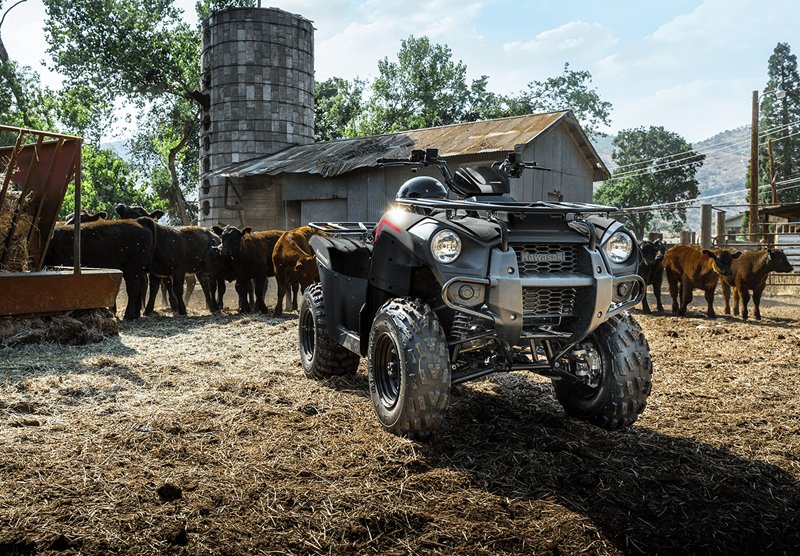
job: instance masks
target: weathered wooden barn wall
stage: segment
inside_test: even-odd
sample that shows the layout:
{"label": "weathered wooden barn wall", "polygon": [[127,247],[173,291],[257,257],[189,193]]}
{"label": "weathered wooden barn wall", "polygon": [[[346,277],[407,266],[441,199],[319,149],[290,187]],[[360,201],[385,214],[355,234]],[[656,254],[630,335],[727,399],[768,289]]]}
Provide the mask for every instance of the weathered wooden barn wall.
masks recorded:
{"label": "weathered wooden barn wall", "polygon": [[[317,174],[282,174],[276,177],[254,176],[244,179],[243,196],[243,224],[252,226],[256,229],[291,228],[313,221],[376,221],[387,210],[397,191],[406,180],[416,176],[428,175],[441,180],[442,176],[436,168],[423,168],[412,174],[410,167],[368,167],[327,179]],[[559,193],[566,202],[591,202],[592,190],[592,169],[572,142],[570,134],[562,127],[558,126],[523,148],[523,158],[554,170],[549,172],[531,170],[524,172],[522,178],[511,180],[512,195],[521,201],[558,200]],[[504,157],[503,153],[449,157],[448,162],[453,170],[461,166],[489,164]]]}
{"label": "weathered wooden barn wall", "polygon": [[536,170],[525,171],[521,179],[512,181],[512,196],[521,201],[558,200],[558,194],[564,197],[560,200],[568,202],[592,202],[593,170],[575,144],[573,139],[564,126],[559,125],[525,146],[522,152],[524,160],[537,162],[541,166],[552,170],[548,172]]}

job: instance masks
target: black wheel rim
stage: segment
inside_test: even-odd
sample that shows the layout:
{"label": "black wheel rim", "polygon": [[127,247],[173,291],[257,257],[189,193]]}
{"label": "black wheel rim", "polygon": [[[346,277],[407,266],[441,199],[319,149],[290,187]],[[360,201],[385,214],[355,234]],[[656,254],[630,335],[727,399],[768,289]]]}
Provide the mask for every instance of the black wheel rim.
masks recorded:
{"label": "black wheel rim", "polygon": [[313,358],[315,343],[315,329],[313,315],[306,305],[301,312],[300,321],[300,340],[303,358],[307,361],[311,361]]}
{"label": "black wheel rim", "polygon": [[397,347],[392,337],[384,331],[377,340],[376,344],[374,366],[374,377],[376,388],[381,404],[388,409],[394,408],[398,401],[402,377],[400,370],[401,363]]}

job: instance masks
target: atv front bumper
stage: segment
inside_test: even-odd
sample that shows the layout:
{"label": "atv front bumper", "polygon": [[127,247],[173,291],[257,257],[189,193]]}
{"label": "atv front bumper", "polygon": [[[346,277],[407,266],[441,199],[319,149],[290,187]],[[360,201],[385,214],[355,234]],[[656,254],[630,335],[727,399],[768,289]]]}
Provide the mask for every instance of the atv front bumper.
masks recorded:
{"label": "atv front bumper", "polygon": [[455,310],[479,319],[491,321],[496,335],[510,347],[531,339],[561,337],[573,342],[579,341],[611,317],[636,305],[645,294],[645,285],[642,278],[634,274],[616,276],[611,273],[599,252],[583,246],[591,266],[592,273],[558,272],[520,275],[517,256],[513,248],[503,251],[498,248],[492,250],[488,277],[458,276],[449,279],[442,287],[442,298],[445,304]]}

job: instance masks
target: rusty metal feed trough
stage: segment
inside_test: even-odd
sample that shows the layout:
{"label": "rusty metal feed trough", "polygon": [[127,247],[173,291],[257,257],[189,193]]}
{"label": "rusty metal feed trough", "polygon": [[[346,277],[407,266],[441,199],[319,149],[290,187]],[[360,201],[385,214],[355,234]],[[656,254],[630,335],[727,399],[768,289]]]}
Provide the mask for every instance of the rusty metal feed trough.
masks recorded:
{"label": "rusty metal feed trough", "polygon": [[[122,276],[119,270],[80,268],[80,230],[81,154],[82,138],[0,125],[0,133],[5,135],[16,134],[14,145],[0,147],[0,316],[52,313],[71,310],[114,307]],[[74,179],[75,189],[75,266],[71,269],[42,270],[43,263],[58,214],[69,184]]]}

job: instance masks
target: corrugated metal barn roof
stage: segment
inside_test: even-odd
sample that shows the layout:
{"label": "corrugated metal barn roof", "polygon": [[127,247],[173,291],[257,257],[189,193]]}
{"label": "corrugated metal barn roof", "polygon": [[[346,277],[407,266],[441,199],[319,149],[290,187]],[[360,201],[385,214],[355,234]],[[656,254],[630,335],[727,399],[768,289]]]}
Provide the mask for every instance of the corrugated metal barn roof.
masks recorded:
{"label": "corrugated metal barn roof", "polygon": [[537,136],[558,123],[565,123],[588,161],[595,170],[595,180],[607,179],[608,171],[570,111],[512,117],[443,126],[368,137],[321,142],[287,149],[275,154],[233,164],[211,174],[226,177],[243,177],[257,175],[275,175],[283,173],[310,173],[330,177],[346,173],[360,168],[377,166],[376,159],[381,157],[394,158],[404,158],[409,156],[412,149],[438,148],[441,156],[448,157],[510,151],[534,140]]}

